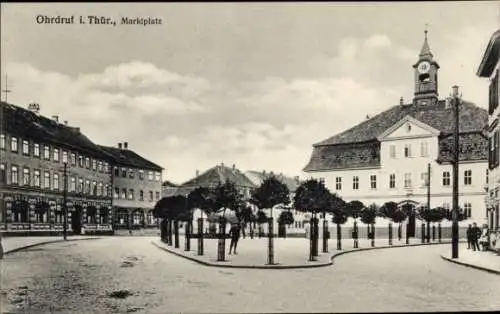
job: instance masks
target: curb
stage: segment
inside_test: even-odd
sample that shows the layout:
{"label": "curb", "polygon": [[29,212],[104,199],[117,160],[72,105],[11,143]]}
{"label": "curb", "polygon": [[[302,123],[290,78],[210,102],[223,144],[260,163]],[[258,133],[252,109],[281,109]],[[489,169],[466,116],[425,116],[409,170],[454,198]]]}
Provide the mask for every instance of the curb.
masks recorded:
{"label": "curb", "polygon": [[[331,256],[332,263],[333,263],[333,259],[337,257],[338,256],[350,253],[364,251],[375,250],[380,249],[401,248],[407,247],[424,246],[435,245],[450,244],[453,242],[449,241],[445,241],[441,242],[421,243],[410,244],[398,245],[394,245],[388,246],[390,245],[376,247],[372,247],[353,249],[347,251],[343,251],[335,253]],[[459,241],[459,243],[465,243],[465,241]]]}
{"label": "curb", "polygon": [[473,268],[479,270],[484,271],[498,275],[500,275],[500,271],[472,264],[460,261],[441,255],[441,257],[442,259],[447,261],[453,263],[467,267]]}
{"label": "curb", "polygon": [[[230,265],[218,264],[205,261],[199,259],[191,256],[188,256],[170,249],[166,248],[155,243],[155,241],[150,242],[158,248],[165,251],[175,255],[206,266],[213,267],[229,268],[250,269],[293,269],[314,268],[330,266],[334,264],[333,260],[335,257],[349,253],[372,250],[381,249],[398,248],[416,246],[432,245],[447,244],[451,244],[451,241],[444,242],[422,243],[388,246],[372,247],[364,248],[360,248],[347,251],[343,251],[335,253],[329,258],[330,262],[322,262],[317,264],[305,265],[236,265]],[[458,242],[464,242],[463,240]]]}
{"label": "curb", "polygon": [[55,240],[45,241],[28,245],[19,247],[8,251],[4,251],[4,255],[17,252],[34,247],[43,245],[48,244],[62,242],[78,241],[87,240],[94,240],[103,239],[99,237],[96,238],[89,238],[73,239],[69,239],[65,240],[61,239],[59,240]]}
{"label": "curb", "polygon": [[333,264],[333,261],[325,262],[321,262],[317,264],[305,265],[230,265],[218,264],[205,261],[198,259],[194,257],[185,255],[181,253],[169,249],[159,245],[152,241],[151,243],[158,248],[165,251],[175,255],[206,266],[213,267],[227,268],[250,269],[293,269],[310,268],[314,268],[330,266]]}

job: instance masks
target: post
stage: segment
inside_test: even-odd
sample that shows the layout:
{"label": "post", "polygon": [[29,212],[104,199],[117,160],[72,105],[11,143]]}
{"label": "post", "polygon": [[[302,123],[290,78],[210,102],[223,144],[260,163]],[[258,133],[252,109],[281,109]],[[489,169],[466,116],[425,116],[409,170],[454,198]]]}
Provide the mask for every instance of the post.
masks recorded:
{"label": "post", "polygon": [[453,210],[452,235],[452,258],[458,258],[458,201],[459,203],[458,194],[458,184],[459,176],[458,174],[459,168],[459,108],[460,102],[458,90],[458,86],[453,86],[454,108],[455,121],[454,140],[454,147],[453,170]]}
{"label": "post", "polygon": [[204,254],[203,239],[203,218],[198,218],[198,248],[197,255],[202,255]]}
{"label": "post", "polygon": [[273,240],[274,236],[273,223],[273,218],[271,213],[271,217],[268,220],[269,227],[268,228],[268,263],[269,265],[273,265],[274,263],[274,245]]}
{"label": "post", "polygon": [[[430,183],[431,169],[431,165],[432,164],[428,163],[427,180],[427,209],[429,210],[431,209],[430,204]],[[431,223],[427,222],[427,243],[431,242],[430,241],[430,224]]]}
{"label": "post", "polygon": [[63,171],[64,180],[63,185],[64,185],[63,190],[63,206],[64,210],[63,225],[63,236],[64,240],[67,240],[67,218],[68,214],[67,203],[67,182],[68,184],[67,175],[67,164],[65,161]]}

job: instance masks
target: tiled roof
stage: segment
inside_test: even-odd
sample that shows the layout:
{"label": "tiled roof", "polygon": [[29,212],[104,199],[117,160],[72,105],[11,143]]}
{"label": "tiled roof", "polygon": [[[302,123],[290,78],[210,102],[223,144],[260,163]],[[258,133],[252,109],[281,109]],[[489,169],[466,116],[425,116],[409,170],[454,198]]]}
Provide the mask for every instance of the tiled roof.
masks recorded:
{"label": "tiled roof", "polygon": [[236,187],[245,188],[256,188],[255,184],[250,181],[240,170],[231,168],[222,165],[218,165],[213,167],[201,174],[184,183],[180,186],[178,190],[178,194],[188,194],[192,190],[197,187],[210,187],[216,185],[220,182],[221,184],[228,180],[234,183]]}
{"label": "tiled roof", "polygon": [[251,170],[246,172],[247,177],[252,178],[256,178],[258,182],[253,181],[255,185],[260,185],[264,180],[265,179],[273,175],[279,180],[287,186],[290,192],[294,192],[296,190],[300,183],[294,178],[289,177],[282,174],[276,174],[272,172],[263,172],[255,171]]}
{"label": "tiled roof", "polygon": [[[372,141],[379,135],[394,124],[408,115],[438,130],[443,134],[448,134],[453,133],[454,127],[453,109],[445,107],[445,101],[440,101],[435,105],[431,106],[427,105],[417,105],[413,104],[407,105],[397,105],[345,131],[331,137],[314,145],[314,146],[357,143]],[[465,133],[481,131],[487,124],[488,114],[486,110],[481,108],[470,102],[463,102],[461,108],[459,117],[460,121],[459,133]]]}
{"label": "tiled roof", "polygon": [[137,168],[158,171],[160,171],[164,168],[142,157],[133,151],[129,149],[122,149],[113,147],[105,146],[98,146],[103,150],[110,154],[114,157],[115,161],[118,165],[122,165]]}
{"label": "tiled roof", "polygon": [[179,187],[179,185],[167,180],[165,180],[162,184],[162,186],[167,187]]}
{"label": "tiled roof", "polygon": [[0,104],[0,110],[1,126],[2,132],[6,132],[18,136],[31,139],[43,143],[54,144],[64,148],[71,149],[89,154],[94,157],[106,160],[112,160],[112,156],[105,152],[82,133],[80,132],[79,128],[72,127],[59,123],[52,119],[47,118],[31,111],[2,101]]}
{"label": "tiled roof", "polygon": [[[408,115],[440,131],[439,140],[440,154],[437,162],[446,162],[450,160],[453,147],[454,115],[452,108],[445,108],[445,101],[439,101],[435,106],[424,105],[401,105],[393,107],[386,111],[349,129],[326,140],[313,145],[313,151],[309,162],[304,169],[304,172],[352,168],[380,167],[380,143],[376,138],[382,133],[403,118]],[[487,147],[488,143],[483,131],[488,122],[488,116],[487,111],[469,102],[464,102],[460,112],[460,124],[459,129],[460,135],[459,160],[464,161],[487,160]]]}

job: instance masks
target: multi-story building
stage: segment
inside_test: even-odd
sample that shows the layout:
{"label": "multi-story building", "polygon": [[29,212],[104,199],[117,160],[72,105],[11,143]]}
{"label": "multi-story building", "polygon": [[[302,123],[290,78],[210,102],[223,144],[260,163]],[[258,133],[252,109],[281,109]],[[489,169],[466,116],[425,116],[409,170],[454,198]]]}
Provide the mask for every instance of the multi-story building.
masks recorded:
{"label": "multi-story building", "polygon": [[56,115],[51,119],[39,115],[39,105],[31,104],[29,110],[1,101],[0,112],[0,229],[4,233],[29,234],[54,234],[63,230],[64,204],[64,185],[67,181],[67,195],[68,217],[67,226],[70,233],[80,233],[83,227],[88,233],[112,233],[111,185],[110,166],[114,159],[85,136],[78,127],[67,126],[67,122],[61,123]]}
{"label": "multi-story building", "polygon": [[135,229],[153,227],[158,227],[158,222],[153,216],[153,209],[157,201],[161,199],[162,183],[162,167],[142,157],[133,151],[129,149],[127,142],[122,143],[118,143],[118,147],[99,146],[102,150],[113,156],[114,160],[112,175],[113,193],[114,225],[115,229]]}
{"label": "multi-story building", "polygon": [[[411,214],[409,220],[410,230],[415,230],[415,207],[427,206],[428,182],[431,208],[441,206],[451,209],[453,177],[452,171],[454,119],[454,111],[451,99],[439,100],[438,95],[438,74],[439,66],[430,50],[426,31],[424,43],[417,61],[413,66],[414,76],[414,100],[407,104],[401,99],[399,104],[339,134],[313,145],[312,155],[304,170],[307,175],[323,181],[330,190],[338,194],[346,201],[359,200],[367,206],[374,203],[379,206],[389,201],[393,201],[406,208]],[[488,113],[483,109],[468,101],[461,101],[459,119],[459,204],[468,218],[462,225],[475,221],[481,224],[485,218],[485,201],[488,166],[488,140],[483,131],[488,122]]]}
{"label": "multi-story building", "polygon": [[497,30],[491,37],[477,72],[478,77],[485,77],[490,79],[489,94],[489,108],[488,110],[489,118],[487,130],[489,143],[488,149],[489,171],[488,183],[487,210],[486,214],[488,218],[489,229],[495,231],[499,229],[500,217],[499,209],[500,205],[500,128],[499,120],[500,118],[500,110],[499,106],[500,98],[500,77],[499,73],[500,63],[500,30]]}

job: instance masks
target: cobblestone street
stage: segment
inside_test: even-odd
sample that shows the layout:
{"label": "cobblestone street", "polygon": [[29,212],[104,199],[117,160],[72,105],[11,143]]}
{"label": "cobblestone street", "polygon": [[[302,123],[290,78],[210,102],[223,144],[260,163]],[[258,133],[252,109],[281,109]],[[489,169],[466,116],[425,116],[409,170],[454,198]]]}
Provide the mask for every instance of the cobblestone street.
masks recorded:
{"label": "cobblestone street", "polygon": [[182,312],[286,312],[413,311],[500,310],[500,300],[491,297],[500,287],[500,276],[460,266],[442,260],[439,255],[446,247],[441,245],[386,249],[352,253],[336,258],[333,266],[314,269],[264,270],[226,269],[203,266],[165,252],[153,246],[151,242],[154,238],[119,237],[97,240],[49,244],[10,254],[1,263],[1,309],[9,313],[121,313],[128,312],[151,313]]}

